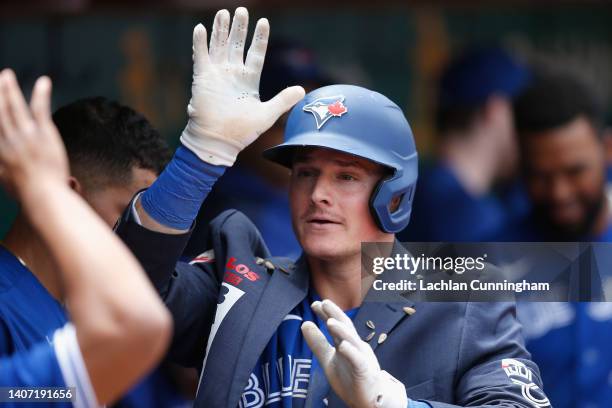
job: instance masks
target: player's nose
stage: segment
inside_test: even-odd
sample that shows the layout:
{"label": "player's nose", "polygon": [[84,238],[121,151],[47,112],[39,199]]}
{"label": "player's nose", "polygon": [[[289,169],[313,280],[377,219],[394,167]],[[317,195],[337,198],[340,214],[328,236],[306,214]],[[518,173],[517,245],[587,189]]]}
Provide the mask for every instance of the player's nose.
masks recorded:
{"label": "player's nose", "polygon": [[331,184],[326,177],[320,176],[316,180],[313,184],[311,194],[311,201],[316,204],[324,204],[328,205],[332,204]]}
{"label": "player's nose", "polygon": [[571,183],[564,179],[559,177],[552,179],[549,190],[549,197],[552,202],[557,203],[565,203],[574,199],[574,192]]}

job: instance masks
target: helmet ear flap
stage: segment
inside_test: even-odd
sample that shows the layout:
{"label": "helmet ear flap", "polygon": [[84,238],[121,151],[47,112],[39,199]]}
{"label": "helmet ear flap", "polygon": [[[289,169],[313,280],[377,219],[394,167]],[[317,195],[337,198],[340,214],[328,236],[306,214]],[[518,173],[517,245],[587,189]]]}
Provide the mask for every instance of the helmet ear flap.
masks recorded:
{"label": "helmet ear flap", "polygon": [[[376,223],[381,230],[388,233],[397,233],[404,229],[409,223],[416,184],[416,176],[412,182],[407,182],[408,175],[404,174],[400,174],[390,178],[381,180],[374,189],[369,202],[370,211]],[[390,207],[394,201],[399,199],[395,208]]]}

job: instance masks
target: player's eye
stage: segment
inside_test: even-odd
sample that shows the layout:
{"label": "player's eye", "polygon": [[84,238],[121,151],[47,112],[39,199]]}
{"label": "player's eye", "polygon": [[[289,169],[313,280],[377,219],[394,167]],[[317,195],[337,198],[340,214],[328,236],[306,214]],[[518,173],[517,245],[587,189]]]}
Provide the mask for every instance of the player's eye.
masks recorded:
{"label": "player's eye", "polygon": [[357,180],[355,179],[357,178],[350,174],[340,174],[339,177],[340,180],[347,181],[352,181]]}
{"label": "player's eye", "polygon": [[295,173],[298,178],[312,177],[314,175],[314,171],[313,171],[309,169],[304,168],[300,169],[297,169],[297,171]]}

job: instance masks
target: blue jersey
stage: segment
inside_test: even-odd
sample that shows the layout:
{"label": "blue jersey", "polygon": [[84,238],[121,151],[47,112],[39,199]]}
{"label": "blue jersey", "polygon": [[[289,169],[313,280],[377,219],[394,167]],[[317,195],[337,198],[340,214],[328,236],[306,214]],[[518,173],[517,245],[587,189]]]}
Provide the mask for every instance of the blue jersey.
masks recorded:
{"label": "blue jersey", "polygon": [[532,353],[532,357],[541,369],[542,380],[552,405],[556,408],[573,408],[582,407],[601,408],[610,406],[612,399],[612,384],[611,380],[612,354],[609,343],[612,339],[612,303],[527,303],[518,305],[517,314],[523,324],[528,350]]}
{"label": "blue jersey", "polygon": [[[23,387],[37,387],[41,388],[56,387],[70,389],[75,407],[93,407],[97,406],[95,395],[78,345],[74,327],[68,324],[55,332],[51,342],[43,341],[33,346],[30,350],[16,352],[8,356],[0,356],[0,387],[14,388]],[[16,398],[14,402],[4,402],[0,404],[4,407],[36,407],[44,405],[39,402],[19,402]],[[74,406],[69,402],[57,402],[52,405],[59,408]],[[9,394],[4,398],[11,398]]]}
{"label": "blue jersey", "polygon": [[[0,387],[8,387],[12,388],[23,387],[65,387],[65,383],[59,366],[55,352],[51,344],[45,342],[37,345],[27,352],[19,352],[9,356],[0,357]],[[14,404],[5,402],[0,404],[2,406],[27,407],[28,403],[21,403],[16,400]],[[69,407],[69,403],[57,404],[57,407]]]}
{"label": "blue jersey", "polygon": [[[52,296],[25,265],[16,257],[4,247],[0,246],[0,356],[6,356],[27,351],[42,342],[50,343],[54,332],[65,325],[69,319],[66,309],[56,300]],[[139,407],[151,400],[156,401],[161,406],[179,406],[185,402],[162,375],[155,377],[148,377],[135,387],[117,404],[122,407]],[[146,403],[150,407],[156,406]]]}
{"label": "blue jersey", "polygon": [[[317,378],[325,379],[324,373],[302,335],[301,326],[304,321],[312,321],[320,328],[332,345],[333,341],[324,322],[313,312],[310,305],[316,300],[321,300],[319,296],[312,292],[285,317],[261,354],[253,371],[239,403],[240,408],[267,406],[274,408],[288,408],[303,407],[308,393],[316,392],[320,395],[319,406],[324,407],[323,397],[329,392],[329,384],[325,381],[321,382],[316,389],[309,387],[312,372],[319,371]],[[345,312],[351,319],[356,315],[358,307]]]}
{"label": "blue jersey", "polygon": [[[517,308],[517,315],[523,326],[526,339],[526,345],[536,363],[540,368],[543,382],[552,405],[556,408],[607,407],[612,399],[612,353],[609,346],[612,339],[612,305],[608,303],[556,303],[520,303]],[[546,241],[546,238],[531,219],[527,219],[509,229],[499,239],[510,241]],[[584,237],[583,242],[612,242],[612,224],[599,236]],[[600,270],[605,271],[606,267],[600,266]],[[607,262],[606,258],[598,262]]]}
{"label": "blue jersey", "polygon": [[425,171],[418,182],[413,205],[413,211],[409,226],[397,236],[400,241],[424,242],[437,241],[479,241],[491,236],[504,227],[510,218],[510,212],[496,196],[489,194],[478,196],[472,195],[463,187],[450,168],[441,163]]}
{"label": "blue jersey", "polygon": [[27,350],[41,341],[49,342],[53,332],[67,323],[68,319],[64,308],[49,293],[33,274],[11,253],[0,245],[0,326],[2,330],[3,338],[0,342],[0,356],[12,354],[14,352]]}

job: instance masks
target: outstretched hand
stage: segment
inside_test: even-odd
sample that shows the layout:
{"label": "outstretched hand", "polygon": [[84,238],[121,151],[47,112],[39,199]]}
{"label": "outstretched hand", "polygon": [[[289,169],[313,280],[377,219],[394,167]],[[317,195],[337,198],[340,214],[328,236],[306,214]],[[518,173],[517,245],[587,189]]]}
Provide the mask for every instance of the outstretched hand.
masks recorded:
{"label": "outstretched hand", "polygon": [[51,82],[48,77],[42,76],[36,81],[29,106],[26,102],[12,70],[6,69],[0,72],[0,178],[5,186],[21,199],[29,192],[35,191],[47,183],[66,185],[69,173],[66,152],[59,133],[52,120],[50,108]]}
{"label": "outstretched hand", "polygon": [[311,307],[321,320],[325,321],[334,342],[332,346],[317,326],[312,322],[304,322],[301,328],[306,341],[321,365],[331,386],[336,393],[349,407],[358,408],[382,407],[387,408],[404,408],[408,406],[408,400],[404,385],[381,368],[372,348],[360,338],[350,318],[331,300],[315,301]]}
{"label": "outstretched hand", "polygon": [[257,23],[251,45],[244,61],[244,49],[248,27],[248,11],[240,6],[236,9],[230,29],[230,16],[228,10],[221,10],[215,15],[209,47],[207,45],[207,31],[201,23],[196,26],[193,33],[193,58],[194,62],[192,90],[192,96],[188,106],[189,121],[181,137],[181,142],[200,157],[204,161],[216,165],[232,166],[238,153],[251,143],[262,133],[269,129],[280,116],[288,110],[304,96],[304,89],[300,86],[290,87],[282,91],[269,101],[261,102],[259,95],[259,82],[264,62],[270,29],[268,19],[262,18]]}

